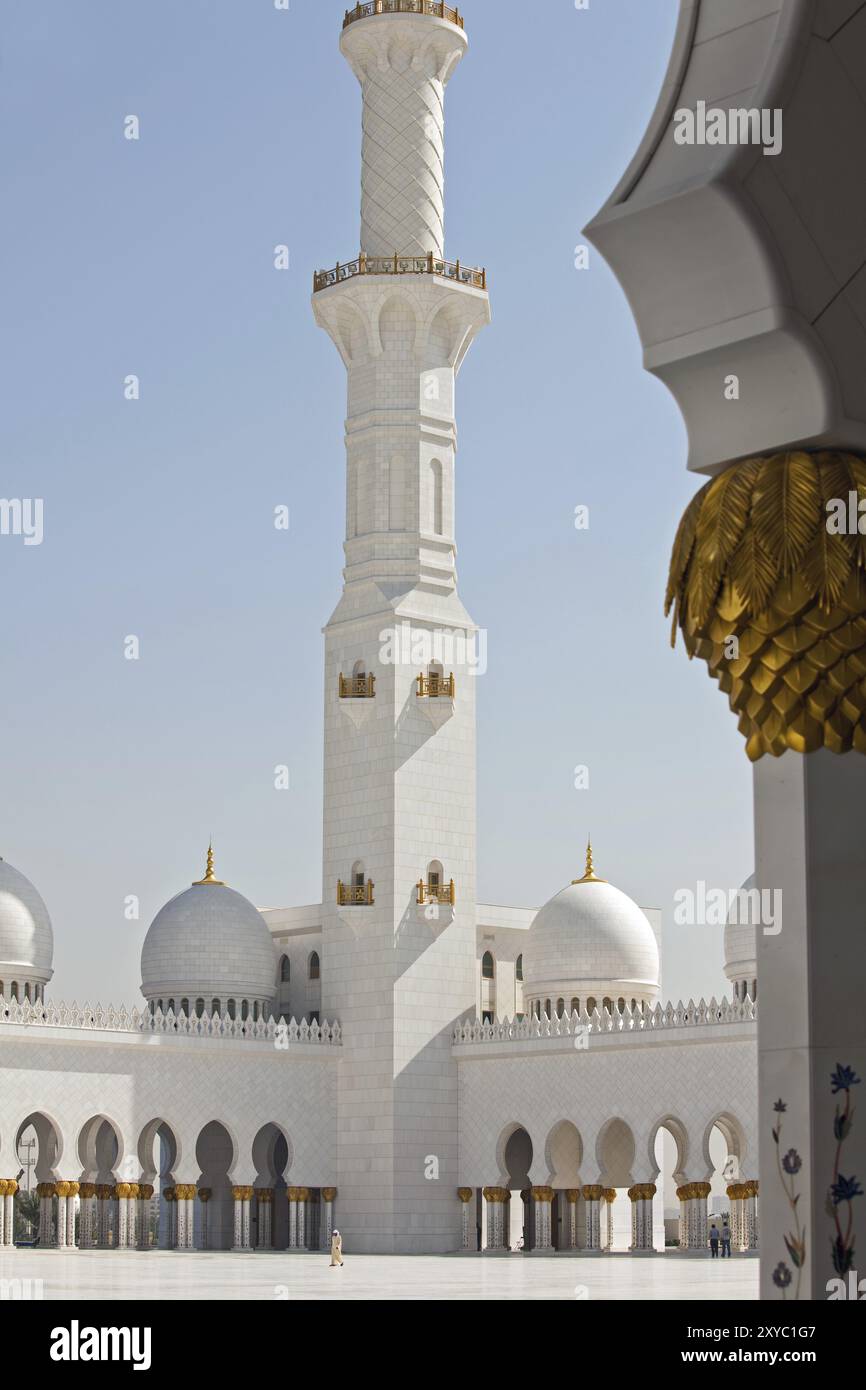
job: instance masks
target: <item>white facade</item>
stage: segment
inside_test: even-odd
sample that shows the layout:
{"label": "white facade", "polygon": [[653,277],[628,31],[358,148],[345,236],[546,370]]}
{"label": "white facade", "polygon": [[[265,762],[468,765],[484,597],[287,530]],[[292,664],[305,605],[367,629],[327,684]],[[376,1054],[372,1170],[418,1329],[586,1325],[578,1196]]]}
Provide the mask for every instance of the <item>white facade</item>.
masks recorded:
{"label": "white facade", "polygon": [[[660,918],[588,871],[539,910],[477,904],[474,625],[458,597],[455,564],[455,381],[466,351],[490,317],[485,274],[444,260],[443,90],[467,43],[455,13],[399,12],[364,9],[347,16],[341,47],[362,85],[364,138],[361,248],[357,261],[315,277],[314,313],[339,350],[348,375],[346,563],[342,597],[325,629],[324,816],[322,904],[260,910],[215,878],[211,852],[205,877],[171,900],[152,923],[142,954],[143,1013],[44,1006],[40,987],[51,978],[51,923],[32,884],[0,863],[0,977],[14,985],[0,1000],[0,1243],[12,1243],[19,1169],[39,1184],[41,1245],[318,1250],[337,1219],[347,1251],[429,1253],[513,1248],[539,1253],[664,1246],[663,1205],[679,1205],[681,1246],[705,1252],[707,1197],[723,1166],[740,1250],[756,1246],[755,1011],[751,999],[660,1007]],[[23,1135],[36,1135],[35,1171],[20,1160]],[[671,1171],[660,1173],[661,1135],[670,1136]]]}

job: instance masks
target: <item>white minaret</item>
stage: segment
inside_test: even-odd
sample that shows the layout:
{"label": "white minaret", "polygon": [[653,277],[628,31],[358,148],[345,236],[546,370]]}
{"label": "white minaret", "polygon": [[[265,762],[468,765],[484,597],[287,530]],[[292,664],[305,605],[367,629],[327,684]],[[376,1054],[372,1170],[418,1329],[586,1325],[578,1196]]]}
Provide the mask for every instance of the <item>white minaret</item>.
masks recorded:
{"label": "white minaret", "polygon": [[348,372],[346,563],[342,596],[326,630],[322,1015],[342,1019],[345,1054],[339,1068],[337,1220],[349,1250],[439,1252],[460,1248],[460,1204],[457,1198],[457,1074],[451,1057],[450,1028],[475,1005],[475,628],[457,596],[454,534],[455,378],[469,345],[490,317],[485,274],[444,260],[443,134],[445,85],[468,45],[458,12],[429,0],[380,0],[347,12],[340,46],[364,93],[361,251],[357,260],[315,277],[314,314],[339,351]]}

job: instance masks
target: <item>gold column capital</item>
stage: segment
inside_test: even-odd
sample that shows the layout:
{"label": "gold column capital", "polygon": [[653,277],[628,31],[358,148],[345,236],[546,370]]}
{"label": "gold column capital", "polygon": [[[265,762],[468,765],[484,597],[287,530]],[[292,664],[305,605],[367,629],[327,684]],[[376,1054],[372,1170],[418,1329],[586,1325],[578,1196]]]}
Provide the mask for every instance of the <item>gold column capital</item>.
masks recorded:
{"label": "gold column capital", "polygon": [[154,1194],[154,1186],[147,1183],[138,1184],[138,1196],[140,1200],[150,1200]]}
{"label": "gold column capital", "polygon": [[56,1184],[52,1182],[40,1182],[37,1186],[37,1195],[41,1198],[53,1197],[56,1192]]}
{"label": "gold column capital", "polygon": [[79,1194],[82,1200],[87,1200],[92,1198],[96,1195],[97,1189],[95,1183],[85,1181],[80,1184],[79,1189]]}
{"label": "gold column capital", "polygon": [[554,1191],[552,1187],[546,1186],[532,1186],[531,1191],[532,1199],[536,1202],[552,1202],[554,1195]]}
{"label": "gold column capital", "polygon": [[509,1194],[508,1190],[497,1186],[483,1187],[483,1196],[486,1201],[494,1203],[505,1203],[509,1198]]}
{"label": "gold column capital", "polygon": [[272,1203],[274,1198],[274,1189],[270,1188],[255,1188],[255,1195],[259,1203]]}
{"label": "gold column capital", "polygon": [[641,1200],[651,1200],[656,1194],[657,1189],[655,1183],[640,1183],[634,1185],[628,1189],[628,1196],[634,1202]]}
{"label": "gold column capital", "polygon": [[737,716],[750,761],[790,751],[805,754],[824,748],[839,754],[854,751],[866,755],[866,538],[859,532],[859,508],[866,499],[866,457],[850,452],[789,450],[733,462],[696,493],[682,518],[673,549],[664,611],[673,611],[673,638],[679,625],[689,656],[702,658]]}
{"label": "gold column capital", "polygon": [[676,1189],[676,1195],[681,1200],[705,1199],[709,1197],[711,1190],[711,1184],[707,1182],[690,1182],[681,1186]]}
{"label": "gold column capital", "polygon": [[254,1188],[250,1185],[237,1185],[232,1187],[232,1195],[235,1200],[246,1201],[251,1200]]}
{"label": "gold column capital", "polygon": [[474,1189],[467,1187],[459,1187],[457,1190],[457,1195],[462,1204],[468,1204],[473,1199],[474,1193]]}
{"label": "gold column capital", "polygon": [[338,1194],[338,1190],[335,1186],[321,1189],[322,1197],[325,1202],[333,1202],[336,1198]]}
{"label": "gold column capital", "polygon": [[191,1200],[196,1197],[197,1189],[196,1184],[177,1184],[175,1187],[176,1200]]}
{"label": "gold column capital", "polygon": [[582,1192],[584,1200],[593,1201],[600,1201],[604,1199],[605,1189],[603,1185],[597,1184],[583,1185]]}

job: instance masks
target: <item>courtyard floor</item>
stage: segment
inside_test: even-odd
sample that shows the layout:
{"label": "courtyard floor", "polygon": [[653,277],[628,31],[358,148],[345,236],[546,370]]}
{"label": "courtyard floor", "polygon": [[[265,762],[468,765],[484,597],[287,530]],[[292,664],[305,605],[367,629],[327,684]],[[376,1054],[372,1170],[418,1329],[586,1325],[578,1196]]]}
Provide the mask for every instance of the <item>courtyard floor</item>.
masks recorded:
{"label": "courtyard floor", "polygon": [[759,1262],[756,1258],[694,1259],[671,1254],[642,1258],[615,1255],[598,1258],[451,1257],[347,1256],[343,1269],[330,1269],[328,1254],[314,1255],[147,1252],[42,1252],[25,1249],[0,1253],[0,1281],[43,1281],[29,1286],[0,1282],[0,1297],[41,1297],[47,1300],[173,1299],[334,1300],[718,1300],[737,1301],[758,1299]]}

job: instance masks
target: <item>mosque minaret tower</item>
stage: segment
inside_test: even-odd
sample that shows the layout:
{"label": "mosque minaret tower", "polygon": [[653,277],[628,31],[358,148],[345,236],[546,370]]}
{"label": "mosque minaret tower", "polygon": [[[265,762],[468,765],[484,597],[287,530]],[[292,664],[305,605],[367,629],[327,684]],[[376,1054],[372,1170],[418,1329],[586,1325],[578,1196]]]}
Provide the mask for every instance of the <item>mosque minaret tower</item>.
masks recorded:
{"label": "mosque minaret tower", "polygon": [[476,629],[458,596],[455,563],[455,378],[473,339],[490,317],[485,273],[444,259],[444,101],[446,85],[468,46],[462,17],[446,5],[396,1],[358,6],[346,14],[340,47],[361,85],[363,101],[361,244],[357,259],[314,277],[315,319],[332,337],[348,373],[345,570],[342,596],[325,630],[325,763],[323,877],[323,1016],[342,1019],[344,1056],[339,1077],[337,1156],[341,1228],[354,1251],[448,1251],[459,1247],[457,1069],[450,1047],[454,1020],[474,1012],[476,993]]}

